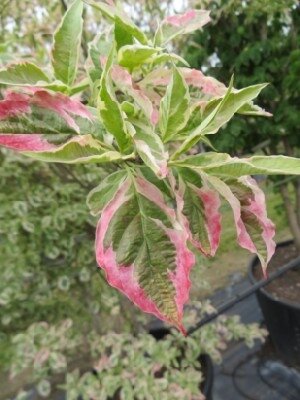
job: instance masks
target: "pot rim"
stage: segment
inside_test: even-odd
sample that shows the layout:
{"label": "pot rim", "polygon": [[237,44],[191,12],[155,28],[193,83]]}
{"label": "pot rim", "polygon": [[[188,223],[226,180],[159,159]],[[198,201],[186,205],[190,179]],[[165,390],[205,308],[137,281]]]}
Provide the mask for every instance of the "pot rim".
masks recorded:
{"label": "pot rim", "polygon": [[[300,299],[298,306],[297,304],[284,299],[275,297],[275,296],[263,288],[261,288],[257,290],[260,291],[267,297],[271,300],[275,302],[281,303],[289,307],[300,311]],[[254,277],[253,270],[259,260],[257,256],[253,256],[255,257],[252,257],[248,265],[248,277],[252,284],[254,284],[258,282],[258,280]],[[283,247],[293,243],[293,239],[289,239],[278,243],[277,245],[276,243],[276,248],[279,247]]]}

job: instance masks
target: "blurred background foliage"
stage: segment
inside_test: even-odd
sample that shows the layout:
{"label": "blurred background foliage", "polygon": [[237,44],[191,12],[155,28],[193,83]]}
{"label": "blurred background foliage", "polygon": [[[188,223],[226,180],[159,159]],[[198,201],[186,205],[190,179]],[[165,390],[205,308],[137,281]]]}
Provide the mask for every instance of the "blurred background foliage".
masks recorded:
{"label": "blurred background foliage", "polygon": [[[84,398],[105,399],[116,391],[125,399],[153,399],[184,399],[191,394],[200,399],[198,387],[201,379],[197,357],[202,352],[207,352],[220,362],[221,351],[231,339],[245,339],[250,346],[254,339],[264,334],[256,325],[246,327],[235,318],[224,319],[205,327],[192,339],[185,340],[175,333],[163,343],[158,344],[148,335],[143,334],[148,318],[135,310],[127,300],[106,284],[103,274],[97,269],[93,252],[96,220],[90,217],[85,202],[88,191],[99,183],[108,172],[97,166],[72,166],[50,165],[23,158],[4,150],[0,151],[0,399],[6,399],[18,392],[18,400],[30,399],[28,384],[34,383],[40,397],[54,399],[54,387],[64,384],[62,390],[67,391],[69,399]],[[221,0],[185,1],[130,0],[121,2],[133,19],[150,32],[155,29],[157,19],[168,13],[178,12],[191,6],[210,8],[213,22],[203,31],[173,44],[191,65],[227,84],[234,72],[236,88],[266,81],[271,83],[261,96],[259,103],[275,115],[269,119],[236,117],[212,142],[218,150],[241,155],[257,152],[299,155],[300,95],[300,6],[297,0]],[[2,0],[0,6],[0,66],[17,60],[36,58],[42,66],[49,64],[49,50],[51,46],[51,35],[58,24],[68,3],[66,0]],[[246,270],[247,255],[236,248],[230,253],[235,240],[230,214],[225,212],[224,233],[219,256],[213,261],[205,262],[201,259],[194,271],[193,309],[188,312],[188,323],[194,322],[200,314],[213,311],[208,303],[197,303],[204,293],[209,294],[218,286],[228,284],[228,275]],[[269,213],[280,228],[279,237],[285,238],[287,221],[281,205],[287,206],[287,214],[294,237],[300,241],[300,186],[298,180],[269,182]],[[88,42],[104,26],[101,17],[90,8],[86,8],[84,37],[81,60],[82,67],[86,59]],[[179,344],[185,346],[186,359],[180,371],[176,366]],[[100,371],[102,379],[91,373],[92,366]],[[159,378],[156,371],[170,371]],[[209,277],[210,290],[204,278]],[[128,382],[124,387],[124,377]]]}

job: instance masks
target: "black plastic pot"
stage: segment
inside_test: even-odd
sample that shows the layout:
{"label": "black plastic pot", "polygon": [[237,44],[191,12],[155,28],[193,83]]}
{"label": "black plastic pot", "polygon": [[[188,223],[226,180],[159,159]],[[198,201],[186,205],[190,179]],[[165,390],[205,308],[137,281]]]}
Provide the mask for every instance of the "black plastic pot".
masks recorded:
{"label": "black plastic pot", "polygon": [[[259,289],[256,293],[258,301],[262,311],[269,334],[274,345],[279,354],[285,362],[291,365],[300,365],[300,298],[298,305],[282,299],[278,299],[264,289]],[[249,277],[252,283],[257,283],[253,273],[255,267],[259,264],[258,258],[254,257],[251,261],[249,267]],[[286,241],[277,245],[277,247],[282,247],[287,246],[293,242],[291,241]]]}
{"label": "black plastic pot", "polygon": [[[207,354],[201,354],[199,359],[201,366],[201,370],[204,376],[204,380],[202,382],[200,386],[201,391],[205,397],[205,400],[212,400],[213,383],[214,375],[214,370],[213,363],[210,356]],[[166,335],[170,333],[170,331],[167,327],[156,325],[158,326],[152,326],[149,330],[149,334],[155,337],[154,338],[158,340],[162,340]]]}

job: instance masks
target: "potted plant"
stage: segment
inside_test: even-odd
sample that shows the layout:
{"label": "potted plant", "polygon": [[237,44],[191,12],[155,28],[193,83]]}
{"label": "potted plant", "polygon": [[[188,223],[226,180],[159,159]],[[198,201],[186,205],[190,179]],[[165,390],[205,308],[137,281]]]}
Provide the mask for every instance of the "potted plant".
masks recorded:
{"label": "potted plant", "polygon": [[[217,23],[208,27],[202,36],[198,35],[194,41],[202,46],[191,47],[187,51],[189,60],[196,65],[204,63],[209,66],[209,71],[217,78],[227,76],[235,71],[238,84],[243,85],[262,80],[270,81],[270,85],[262,95],[262,105],[274,114],[274,118],[261,120],[237,118],[231,121],[224,132],[213,140],[214,146],[232,154],[250,154],[254,152],[261,152],[265,154],[282,154],[299,156],[299,136],[295,134],[299,125],[299,114],[298,109],[300,98],[299,77],[299,2],[292,0],[281,3],[270,1],[264,1],[263,7],[260,2],[236,2],[229,5],[227,1],[221,1],[218,5],[214,4],[213,14]],[[300,343],[299,339],[300,323],[300,270],[295,269],[258,292],[258,297],[271,336],[282,357],[290,363],[294,363],[300,359]],[[300,182],[298,177],[288,178],[281,177],[272,178],[274,191],[280,194],[283,208],[278,212],[285,213],[292,240],[280,243],[270,264],[271,271],[278,268],[300,255],[300,247],[299,188]],[[253,282],[261,277],[256,259],[250,263],[250,277]],[[209,65],[209,56],[215,51],[216,66]]]}

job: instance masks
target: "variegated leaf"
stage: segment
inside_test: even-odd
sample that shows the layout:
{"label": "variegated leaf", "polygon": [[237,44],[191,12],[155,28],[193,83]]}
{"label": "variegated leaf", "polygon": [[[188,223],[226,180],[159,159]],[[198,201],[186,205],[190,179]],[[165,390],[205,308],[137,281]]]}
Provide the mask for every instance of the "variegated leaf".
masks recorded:
{"label": "variegated leaf", "polygon": [[50,81],[49,77],[37,66],[30,62],[24,61],[18,63],[12,64],[4,68],[0,69],[0,84],[20,86],[30,86],[42,84],[49,85]]}
{"label": "variegated leaf", "polygon": [[29,88],[20,92],[9,92],[6,96],[4,100],[0,101],[0,132],[4,134],[59,134],[82,134],[94,134],[97,138],[101,139],[103,135],[103,128],[97,119],[93,114],[92,109],[89,109],[80,102],[70,98],[60,93],[53,93],[37,88]]}
{"label": "variegated leaf", "polygon": [[210,21],[209,11],[203,10],[190,10],[182,14],[167,17],[163,20],[158,29],[155,36],[155,43],[158,45],[165,44],[179,35],[188,34],[200,29]]}
{"label": "variegated leaf", "polygon": [[25,155],[41,161],[63,163],[69,164],[86,163],[104,163],[122,160],[122,155],[116,151],[107,149],[97,140],[90,135],[81,135],[71,136],[67,135],[23,134],[0,134],[0,145],[20,152]]}
{"label": "variegated leaf", "polygon": [[221,101],[216,103],[215,100],[210,101],[205,108],[203,115],[203,119],[199,127],[196,128],[192,134],[188,136],[176,153],[172,156],[175,158],[195,145],[199,141],[201,137],[210,134],[216,134],[222,126],[226,124],[241,107],[250,102],[257,97],[266,84],[255,85],[240,90],[232,91],[233,86],[233,82],[232,80],[227,92]]}
{"label": "variegated leaf", "polygon": [[226,177],[239,177],[247,175],[256,175],[260,174],[267,175],[300,175],[300,159],[280,155],[274,156],[254,156],[247,158],[243,158],[231,157],[227,154],[223,153],[208,152],[185,158],[174,164],[188,167],[198,171],[202,171],[208,174]]}
{"label": "variegated leaf", "polygon": [[189,118],[189,104],[190,100],[189,89],[184,79],[177,68],[174,66],[172,78],[167,88],[166,94],[162,99],[160,105],[160,112],[159,125],[162,136],[164,142],[171,140],[180,130],[184,128]]}
{"label": "variegated leaf", "polygon": [[158,121],[158,111],[154,107],[152,103],[149,99],[143,92],[143,91],[139,89],[137,85],[133,82],[132,77],[127,70],[117,65],[114,65],[111,70],[111,76],[114,83],[121,91],[128,95],[132,97],[134,101],[153,125],[155,125]]}
{"label": "variegated leaf", "polygon": [[159,136],[148,128],[147,127],[143,128],[141,127],[135,126],[135,133],[133,137],[136,149],[139,155],[144,162],[148,167],[152,169],[156,176],[161,179],[166,177],[168,172],[167,163],[168,158],[168,154]]}
{"label": "variegated leaf", "polygon": [[100,32],[102,33],[97,34],[93,40],[93,41],[88,44],[88,58],[85,64],[85,68],[91,80],[94,82],[101,79],[103,69],[101,63],[101,58],[108,57],[111,49],[111,45],[110,36],[104,32]]}
{"label": "variegated leaf", "polygon": [[165,64],[168,62],[175,64],[180,63],[188,67],[189,67],[189,65],[187,61],[185,59],[178,55],[174,53],[160,53],[162,54],[158,54],[151,57],[150,62],[151,60],[151,65],[154,66],[160,64]]}
{"label": "variegated leaf", "polygon": [[181,72],[185,79],[188,85],[192,86],[201,90],[202,93],[213,97],[218,96],[216,97],[222,96],[226,93],[227,89],[225,85],[216,79],[210,76],[206,76],[199,70],[187,68],[181,68]]}
{"label": "variegated leaf", "polygon": [[103,209],[113,198],[123,182],[127,178],[127,174],[126,170],[120,170],[113,173],[108,176],[96,187],[88,194],[87,199],[87,204],[89,208],[92,215],[95,216],[101,213]]}
{"label": "variegated leaf", "polygon": [[187,168],[180,168],[177,170],[178,176],[178,188],[175,179],[172,175],[170,176],[172,187],[176,197],[177,209],[178,217],[184,227],[189,235],[189,239],[194,246],[206,255],[210,256],[214,256],[220,243],[221,229],[221,215],[219,209],[221,204],[218,192],[210,188],[205,181],[201,179],[200,175]]}
{"label": "variegated leaf", "polygon": [[255,180],[249,177],[242,177],[236,180],[232,179],[224,181],[216,177],[206,175],[207,180],[221,195],[228,202],[232,209],[236,228],[238,241],[239,245],[253,253],[257,254],[261,262],[264,273],[266,273],[267,264],[274,253],[275,249],[275,243],[273,240],[275,233],[275,226],[267,216],[264,192],[259,188]]}
{"label": "variegated leaf", "polygon": [[188,299],[190,286],[189,273],[194,263],[194,256],[187,247],[187,236],[176,221],[174,211],[167,206],[162,194],[156,186],[155,186],[140,176],[135,178],[128,177],[121,185],[113,198],[103,209],[97,228],[96,243],[96,256],[99,266],[105,270],[108,282],[122,292],[145,312],[153,314],[163,320],[175,325],[184,332],[182,321],[183,306]]}
{"label": "variegated leaf", "polygon": [[[9,93],[4,101],[0,101],[0,145],[19,151],[23,154],[39,160],[57,162],[69,163],[102,162],[113,161],[122,159],[121,154],[106,146],[100,140],[102,136],[101,132],[102,128],[91,112],[78,101],[69,98],[61,94],[52,94],[43,90],[34,89],[23,93]],[[96,138],[91,135],[94,131]]]}

